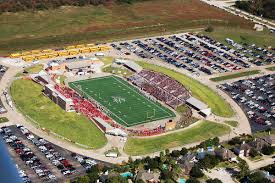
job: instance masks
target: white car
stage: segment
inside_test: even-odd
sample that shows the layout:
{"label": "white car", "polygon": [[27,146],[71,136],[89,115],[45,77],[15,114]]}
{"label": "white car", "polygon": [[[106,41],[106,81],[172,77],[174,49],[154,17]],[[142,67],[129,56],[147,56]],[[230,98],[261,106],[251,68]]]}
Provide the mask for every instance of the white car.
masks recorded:
{"label": "white car", "polygon": [[54,180],[56,179],[56,176],[52,174],[50,174],[48,175],[49,179]]}
{"label": "white car", "polygon": [[34,136],[31,134],[30,133],[27,137],[28,140],[34,139]]}

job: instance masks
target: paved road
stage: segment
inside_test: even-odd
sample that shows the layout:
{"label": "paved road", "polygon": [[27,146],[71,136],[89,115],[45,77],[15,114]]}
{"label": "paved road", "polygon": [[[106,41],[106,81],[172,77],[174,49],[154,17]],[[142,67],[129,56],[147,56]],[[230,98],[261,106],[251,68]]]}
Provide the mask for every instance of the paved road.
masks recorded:
{"label": "paved road", "polygon": [[212,6],[214,6],[221,9],[226,11],[230,13],[243,18],[251,21],[257,24],[260,24],[265,26],[266,28],[275,30],[275,23],[267,19],[265,19],[261,17],[256,16],[250,13],[240,10],[236,8],[232,7],[232,5],[234,5],[236,0],[229,1],[217,0],[200,0],[203,2]]}
{"label": "paved road", "polygon": [[241,157],[242,159],[246,161],[248,165],[250,170],[255,170],[260,168],[263,167],[270,165],[275,163],[275,159],[271,159],[273,158],[270,156],[265,156],[265,155],[260,159],[262,160],[256,161],[252,161],[245,157]]}

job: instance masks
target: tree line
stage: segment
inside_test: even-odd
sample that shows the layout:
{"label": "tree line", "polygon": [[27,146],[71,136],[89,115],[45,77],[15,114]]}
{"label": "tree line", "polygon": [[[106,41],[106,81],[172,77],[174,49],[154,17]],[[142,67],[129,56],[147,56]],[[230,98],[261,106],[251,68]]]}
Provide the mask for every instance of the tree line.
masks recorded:
{"label": "tree line", "polygon": [[80,6],[93,5],[97,5],[104,4],[109,2],[124,3],[132,3],[136,1],[144,1],[142,0],[0,0],[0,13],[7,12],[17,12],[21,11],[38,10],[42,10],[53,9],[57,8],[61,6]]}
{"label": "tree line", "polygon": [[266,18],[275,19],[275,0],[250,0],[246,1],[236,1],[235,6],[240,9],[248,12],[258,16],[262,16]]}

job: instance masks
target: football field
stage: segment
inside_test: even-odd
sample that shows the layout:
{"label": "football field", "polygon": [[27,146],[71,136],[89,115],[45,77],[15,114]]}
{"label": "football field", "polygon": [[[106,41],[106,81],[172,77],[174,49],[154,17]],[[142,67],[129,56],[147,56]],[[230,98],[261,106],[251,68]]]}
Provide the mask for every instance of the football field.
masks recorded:
{"label": "football field", "polygon": [[174,112],[163,106],[159,102],[153,101],[149,99],[126,81],[118,77],[114,76],[105,76],[107,77],[102,77],[85,80],[77,81],[69,83],[69,86],[75,90],[81,95],[89,99],[93,99],[103,106],[105,113],[117,122],[127,127],[149,122],[163,119],[168,118],[175,117]]}

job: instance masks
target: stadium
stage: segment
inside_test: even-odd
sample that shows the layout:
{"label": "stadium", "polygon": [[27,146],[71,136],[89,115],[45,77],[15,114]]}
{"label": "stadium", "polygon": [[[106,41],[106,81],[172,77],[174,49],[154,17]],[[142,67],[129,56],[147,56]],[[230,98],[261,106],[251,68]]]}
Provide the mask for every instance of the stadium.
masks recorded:
{"label": "stadium", "polygon": [[[80,113],[87,117],[104,133],[111,133],[119,131],[120,134],[126,134],[142,136],[148,136],[159,134],[176,128],[183,117],[176,110],[178,106],[185,104],[186,100],[191,96],[189,91],[180,83],[166,75],[153,71],[144,69],[135,62],[128,60],[113,60],[110,65],[111,69],[109,72],[103,70],[101,61],[88,58],[82,62],[71,61],[60,63],[52,63],[44,70],[51,74],[45,75],[35,75],[31,79],[44,86],[43,93],[55,103],[68,112],[73,112]],[[65,83],[60,83],[52,72],[63,70],[66,72],[67,78]],[[190,108],[183,118],[190,118],[192,115]],[[122,75],[114,72],[114,68],[124,72]],[[130,73],[125,76],[126,70]]]}

